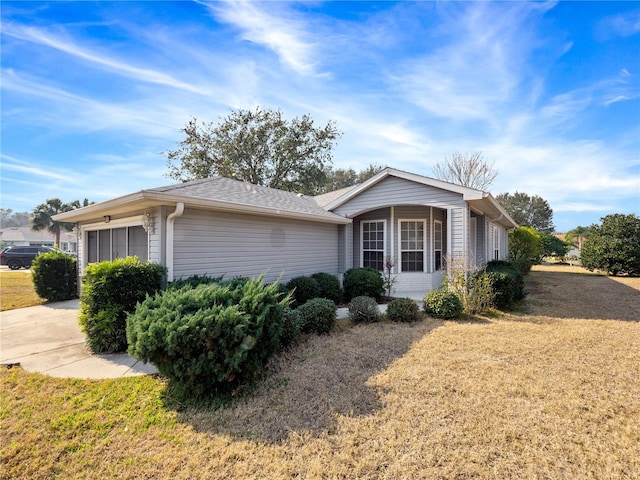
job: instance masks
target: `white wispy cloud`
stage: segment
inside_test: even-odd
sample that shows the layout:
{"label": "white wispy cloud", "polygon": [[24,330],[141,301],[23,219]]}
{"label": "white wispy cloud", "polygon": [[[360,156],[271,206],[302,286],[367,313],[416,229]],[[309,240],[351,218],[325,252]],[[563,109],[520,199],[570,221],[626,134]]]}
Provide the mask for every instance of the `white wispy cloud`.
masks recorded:
{"label": "white wispy cloud", "polygon": [[19,39],[40,44],[65,53],[118,74],[137,80],[152,83],[163,85],[203,95],[211,93],[207,89],[181,81],[166,73],[152,69],[134,66],[112,58],[92,52],[78,45],[71,40],[39,28],[8,23],[3,26],[3,34]]}
{"label": "white wispy cloud", "polygon": [[284,65],[299,74],[307,76],[319,75],[317,60],[319,51],[310,39],[308,25],[291,10],[283,8],[281,4],[270,2],[254,2],[244,0],[236,1],[204,2],[218,21],[233,25],[241,31],[242,38],[250,42],[261,45],[273,51]]}

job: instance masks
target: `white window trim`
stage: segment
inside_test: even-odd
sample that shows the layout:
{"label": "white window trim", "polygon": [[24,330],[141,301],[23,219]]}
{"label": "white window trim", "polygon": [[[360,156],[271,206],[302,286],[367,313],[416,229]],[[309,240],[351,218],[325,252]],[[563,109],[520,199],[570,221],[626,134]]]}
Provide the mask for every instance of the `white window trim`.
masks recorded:
{"label": "white window trim", "polygon": [[383,223],[383,265],[384,263],[384,257],[386,252],[387,242],[387,219],[382,219],[374,220],[360,220],[360,237],[359,241],[360,253],[360,268],[364,267],[364,261],[363,232],[365,223]]}
{"label": "white window trim", "polygon": [[422,246],[423,258],[423,267],[422,272],[417,272],[413,271],[408,273],[423,273],[427,272],[427,229],[426,220],[423,218],[418,219],[406,218],[399,218],[397,221],[397,231],[398,267],[398,271],[402,274],[402,240],[401,236],[402,232],[401,225],[402,222],[413,222],[422,223],[423,227],[423,242]]}
{"label": "white window trim", "polygon": [[[134,217],[128,217],[111,220],[108,222],[98,222],[82,225],[80,229],[80,237],[79,241],[82,242],[82,264],[86,266],[88,263],[88,240],[87,235],[88,231],[111,230],[119,228],[132,227],[144,227],[143,223],[139,216]],[[147,231],[147,258],[150,259],[150,235]],[[127,246],[129,233],[127,229],[126,236]]]}
{"label": "white window trim", "polygon": [[[444,263],[443,252],[443,220],[434,220],[433,223],[433,272],[442,271]],[[440,249],[436,249],[436,231],[435,224],[440,224]],[[440,270],[436,270],[436,251],[440,251]]]}

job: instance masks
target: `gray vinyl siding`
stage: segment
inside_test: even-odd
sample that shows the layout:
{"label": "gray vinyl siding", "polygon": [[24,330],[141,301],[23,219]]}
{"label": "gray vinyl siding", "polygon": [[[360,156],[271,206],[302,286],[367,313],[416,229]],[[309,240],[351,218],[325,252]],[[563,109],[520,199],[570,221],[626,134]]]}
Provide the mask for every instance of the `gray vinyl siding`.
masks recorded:
{"label": "gray vinyl siding", "polygon": [[451,221],[450,225],[451,229],[451,255],[465,255],[467,249],[465,244],[466,228],[465,216],[468,214],[466,208],[454,208],[450,210]]}
{"label": "gray vinyl siding", "polygon": [[461,194],[414,182],[397,177],[389,176],[332,211],[342,216],[352,217],[360,213],[386,206],[415,205],[431,206],[440,208],[459,207],[464,207],[465,203]]}
{"label": "gray vinyl siding", "polygon": [[182,278],[194,275],[224,276],[230,278],[237,276],[255,277],[266,271],[265,281],[273,281],[282,275],[283,283],[298,275],[308,275],[321,271],[337,275],[339,258],[338,243],[338,225],[324,224],[293,220],[195,210],[188,210],[175,221],[174,262],[174,278]]}

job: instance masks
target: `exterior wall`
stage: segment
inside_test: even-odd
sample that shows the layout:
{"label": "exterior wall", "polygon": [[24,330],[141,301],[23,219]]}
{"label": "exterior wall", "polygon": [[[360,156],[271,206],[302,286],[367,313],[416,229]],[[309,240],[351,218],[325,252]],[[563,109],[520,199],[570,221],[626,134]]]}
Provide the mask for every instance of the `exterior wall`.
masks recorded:
{"label": "exterior wall", "polygon": [[465,208],[465,203],[461,194],[417,183],[396,177],[390,176],[333,210],[337,214],[349,217],[354,217],[360,213],[386,206],[415,205],[431,206],[439,208]]}
{"label": "exterior wall", "polygon": [[266,281],[273,281],[282,275],[283,282],[300,275],[308,275],[322,271],[338,276],[339,252],[338,243],[339,225],[245,215],[190,209],[186,209],[183,215],[176,219],[174,238],[174,279],[195,275],[224,276],[228,278],[236,276],[257,276],[264,272]]}
{"label": "exterior wall", "polygon": [[475,260],[476,265],[484,265],[486,262],[485,234],[486,224],[484,216],[477,216],[476,241],[476,251],[472,253],[474,254]]}

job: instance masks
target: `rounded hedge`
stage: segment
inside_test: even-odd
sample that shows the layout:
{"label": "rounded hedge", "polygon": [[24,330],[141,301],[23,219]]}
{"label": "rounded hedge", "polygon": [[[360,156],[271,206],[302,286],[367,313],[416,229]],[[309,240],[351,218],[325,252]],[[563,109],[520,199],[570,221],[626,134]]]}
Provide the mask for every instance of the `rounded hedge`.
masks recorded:
{"label": "rounded hedge", "polygon": [[320,297],[332,300],[336,304],[340,302],[342,297],[342,289],[339,281],[337,277],[328,273],[323,272],[314,273],[314,274],[310,277],[316,281],[320,289]]}
{"label": "rounded hedge", "polygon": [[344,293],[347,301],[359,296],[367,296],[379,300],[384,293],[384,281],[380,272],[371,268],[366,267],[364,268],[355,268],[347,270],[344,274],[343,279],[343,283]]}
{"label": "rounded hedge", "polygon": [[292,279],[287,283],[286,287],[292,294],[294,306],[300,306],[312,299],[320,297],[321,290],[320,286],[316,280],[308,276],[299,276]]}
{"label": "rounded hedge", "polygon": [[418,304],[413,300],[409,298],[399,298],[391,301],[387,306],[386,313],[390,320],[397,322],[414,322],[420,319],[420,314]]}
{"label": "rounded hedge", "polygon": [[352,320],[356,323],[372,323],[378,321],[380,314],[379,306],[373,298],[366,296],[359,296],[352,299],[348,306],[349,313]]}
{"label": "rounded hedge", "polygon": [[303,320],[300,314],[297,310],[286,307],[283,312],[281,340],[280,341],[281,347],[285,348],[295,343],[302,334]]}
{"label": "rounded hedge", "polygon": [[424,298],[424,308],[427,313],[436,318],[451,319],[460,317],[463,312],[463,306],[458,296],[453,292],[440,288],[442,289],[431,290]]}
{"label": "rounded hedge", "polygon": [[77,280],[77,261],[75,256],[69,255],[63,252],[50,252],[40,254],[35,257],[31,266],[32,278],[37,295],[49,301],[63,301],[78,297]]}
{"label": "rounded hedge", "polygon": [[330,300],[322,298],[315,298],[300,306],[297,310],[302,320],[303,332],[308,333],[326,334],[332,330],[336,323],[337,307],[335,303]]}

